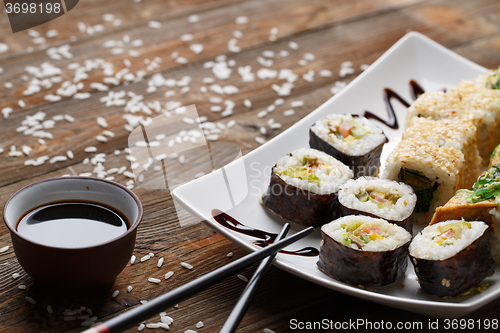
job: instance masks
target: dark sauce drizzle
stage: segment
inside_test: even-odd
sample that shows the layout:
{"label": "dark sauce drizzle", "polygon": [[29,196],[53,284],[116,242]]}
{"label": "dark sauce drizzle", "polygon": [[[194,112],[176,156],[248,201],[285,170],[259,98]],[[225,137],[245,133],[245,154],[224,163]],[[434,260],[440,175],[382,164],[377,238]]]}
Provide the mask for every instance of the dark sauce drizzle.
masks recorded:
{"label": "dark sauce drizzle", "polygon": [[[213,217],[218,223],[227,228],[234,231],[250,236],[255,237],[260,239],[252,242],[254,244],[260,247],[265,247],[273,243],[278,235],[274,233],[270,233],[257,229],[246,226],[227,214],[218,209],[213,209],[211,213]],[[296,251],[288,251],[284,250],[278,251],[281,253],[300,256],[305,256],[310,257],[319,255],[319,250],[313,247],[306,247]]]}
{"label": "dark sauce drizzle", "polygon": [[[383,96],[388,116],[388,120],[385,120],[370,112],[365,110],[362,116],[363,116],[369,119],[373,119],[378,121],[393,129],[398,129],[399,126],[392,103],[392,98],[397,100],[406,107],[410,107],[410,103],[406,102],[401,96],[389,88],[385,88],[383,92]],[[416,100],[419,96],[425,92],[425,91],[416,81],[412,80],[409,82],[410,86],[410,92],[413,100]]]}

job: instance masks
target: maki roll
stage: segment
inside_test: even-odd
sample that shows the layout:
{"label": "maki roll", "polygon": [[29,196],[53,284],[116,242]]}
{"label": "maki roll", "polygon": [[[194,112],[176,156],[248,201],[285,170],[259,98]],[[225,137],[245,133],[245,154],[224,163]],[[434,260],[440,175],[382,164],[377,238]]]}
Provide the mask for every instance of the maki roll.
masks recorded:
{"label": "maki roll", "polygon": [[399,142],[395,149],[389,155],[386,162],[386,168],[383,174],[383,178],[399,181],[411,186],[415,192],[417,199],[415,210],[414,222],[421,224],[427,224],[431,219],[436,208],[446,203],[454,194],[458,190],[463,188],[464,174],[466,170],[463,153],[455,148],[443,146],[417,138],[409,138]]}
{"label": "maki roll", "polygon": [[409,249],[411,261],[414,267],[421,289],[428,294],[435,295],[439,297],[452,297],[466,293],[485,278],[493,274],[495,265],[490,252],[490,247],[487,230],[488,226],[483,222],[468,222],[461,220],[452,220],[434,224],[423,229],[421,233],[416,236],[411,243]]}
{"label": "maki roll", "polygon": [[455,195],[443,206],[437,208],[430,223],[431,225],[442,221],[463,219],[468,220],[480,220],[486,222],[489,226],[491,251],[494,261],[500,264],[500,170],[500,164],[498,164],[499,155],[497,146],[491,157],[490,164],[490,168],[481,175],[472,186],[470,190],[463,189],[457,191]]}
{"label": "maki roll", "polygon": [[384,144],[388,141],[382,130],[375,125],[366,118],[362,117],[354,117],[351,115],[331,114],[317,121],[310,129],[310,147],[320,150],[334,157],[351,168],[354,173],[354,178],[362,176],[371,176],[377,174],[380,166],[380,157],[382,150]]}
{"label": "maki roll", "polygon": [[357,286],[381,286],[389,284],[395,281],[405,273],[407,265],[408,246],[411,240],[411,234],[402,228],[383,220],[360,215],[343,217],[325,225],[321,228],[323,240],[321,244],[318,265],[319,269],[333,278]]}
{"label": "maki roll", "polygon": [[337,206],[337,193],[340,185],[353,177],[353,172],[345,165],[323,152],[312,149],[299,149],[282,157],[272,169],[270,184],[266,192],[262,197],[262,204],[275,213],[286,219],[304,226],[318,226],[331,221],[335,218]]}
{"label": "maki roll", "polygon": [[424,118],[414,117],[411,121],[409,127],[403,132],[402,139],[414,138],[423,140],[431,143],[435,143],[440,147],[444,146],[457,149],[463,153],[464,157],[464,162],[467,166],[467,173],[462,174],[464,187],[470,187],[481,172],[482,159],[477,148],[476,141],[476,136],[477,130],[473,123],[468,121],[462,121],[451,119],[432,120]]}
{"label": "maki roll", "polygon": [[413,226],[413,212],[416,204],[417,198],[412,188],[406,184],[384,179],[368,177],[361,177],[355,180],[350,180],[341,186],[338,194],[339,204],[339,216],[355,215],[360,214],[378,218],[382,218],[403,228],[412,234]]}

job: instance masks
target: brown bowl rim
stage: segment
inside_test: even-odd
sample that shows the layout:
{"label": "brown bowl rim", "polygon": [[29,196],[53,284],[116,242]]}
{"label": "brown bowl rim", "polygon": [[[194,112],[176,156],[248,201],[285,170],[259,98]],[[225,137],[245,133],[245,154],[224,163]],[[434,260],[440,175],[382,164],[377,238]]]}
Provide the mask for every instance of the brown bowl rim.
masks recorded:
{"label": "brown bowl rim", "polygon": [[[3,211],[3,220],[9,231],[28,243],[47,248],[66,251],[78,251],[96,248],[110,244],[135,232],[142,220],[143,216],[143,206],[136,194],[126,187],[116,182],[100,178],[94,177],[72,176],[67,176],[65,177],[54,177],[34,182],[27,185],[18,190],[12,195],[9,198],[5,204]],[[136,202],[138,209],[138,215],[136,220],[132,222],[130,228],[124,233],[119,236],[102,243],[95,245],[83,247],[70,248],[51,246],[33,241],[23,236],[8,223],[6,217],[6,209],[13,198],[21,192],[31,187],[43,183],[59,180],[63,180],[65,179],[90,180],[108,183],[110,185],[118,187],[128,193]]]}

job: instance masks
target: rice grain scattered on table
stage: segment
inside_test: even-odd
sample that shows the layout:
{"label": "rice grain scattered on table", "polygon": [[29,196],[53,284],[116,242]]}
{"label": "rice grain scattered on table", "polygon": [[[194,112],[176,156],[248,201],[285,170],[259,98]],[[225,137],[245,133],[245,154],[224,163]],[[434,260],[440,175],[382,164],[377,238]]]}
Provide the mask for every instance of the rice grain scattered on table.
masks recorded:
{"label": "rice grain scattered on table", "polygon": [[185,268],[190,270],[193,269],[193,265],[190,264],[185,262],[181,262],[181,266]]}

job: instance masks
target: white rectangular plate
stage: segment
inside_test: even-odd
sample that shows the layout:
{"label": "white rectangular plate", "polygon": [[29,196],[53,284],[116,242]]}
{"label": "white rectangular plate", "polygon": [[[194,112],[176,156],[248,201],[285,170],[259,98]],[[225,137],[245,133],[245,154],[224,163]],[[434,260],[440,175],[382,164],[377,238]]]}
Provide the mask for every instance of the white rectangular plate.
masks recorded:
{"label": "white rectangular plate", "polygon": [[[251,252],[260,249],[250,242],[255,239],[227,229],[216,222],[211,215],[212,209],[217,208],[227,213],[246,225],[257,229],[278,233],[285,221],[269,213],[258,201],[269,184],[271,168],[280,157],[298,148],[309,147],[309,127],[317,120],[331,113],[358,113],[369,110],[384,119],[388,119],[383,98],[383,88],[391,88],[406,100],[411,101],[409,81],[414,79],[427,91],[435,91],[457,85],[462,79],[471,79],[486,71],[486,69],[454,53],[419,33],[411,32],[402,38],[373,64],[340,92],[293,126],[267,143],[225,167],[175,189],[172,194],[175,200],[189,212],[232,241]],[[317,257],[304,257],[282,254],[277,255],[275,265],[291,273],[315,283],[356,297],[426,315],[450,318],[464,316],[500,296],[500,274],[497,264],[497,273],[487,279],[490,286],[485,292],[471,296],[445,300],[426,295],[420,289],[411,263],[404,278],[388,286],[371,291],[361,289],[336,281],[323,273],[316,267]],[[394,102],[400,129],[394,130],[377,122],[391,141],[384,148],[382,162],[401,136],[406,110],[398,101]],[[316,232],[286,249],[294,250],[309,246],[318,248],[321,240],[320,231]],[[289,235],[303,228],[294,224]],[[404,288],[397,287],[404,283]]]}

